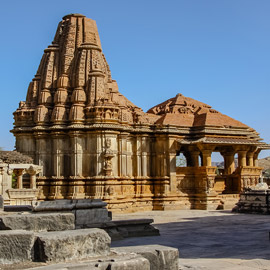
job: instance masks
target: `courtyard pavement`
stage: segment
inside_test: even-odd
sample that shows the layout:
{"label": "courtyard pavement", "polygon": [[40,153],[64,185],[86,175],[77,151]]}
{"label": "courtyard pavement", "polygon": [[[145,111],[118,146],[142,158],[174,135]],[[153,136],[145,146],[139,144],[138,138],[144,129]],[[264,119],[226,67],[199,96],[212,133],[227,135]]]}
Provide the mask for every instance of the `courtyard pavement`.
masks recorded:
{"label": "courtyard pavement", "polygon": [[159,244],[174,247],[179,249],[180,257],[179,261],[180,265],[180,269],[212,270],[227,269],[233,270],[270,269],[270,215],[233,214],[227,211],[184,210],[178,210],[174,211],[152,211],[127,214],[113,214],[113,220],[140,218],[154,218],[154,226],[160,230],[160,236],[132,238],[112,242],[112,247],[151,244]]}

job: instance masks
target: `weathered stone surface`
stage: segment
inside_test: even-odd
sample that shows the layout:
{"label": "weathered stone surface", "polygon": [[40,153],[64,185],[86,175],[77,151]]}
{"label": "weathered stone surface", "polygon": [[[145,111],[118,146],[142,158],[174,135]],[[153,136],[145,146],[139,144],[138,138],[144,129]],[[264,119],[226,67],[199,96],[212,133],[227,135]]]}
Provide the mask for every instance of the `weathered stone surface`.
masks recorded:
{"label": "weathered stone surface", "polygon": [[20,230],[37,231],[35,232],[42,231],[56,231],[71,230],[75,229],[75,221],[73,213],[53,213],[47,214],[43,214],[22,214],[4,215],[0,216],[0,230]]}
{"label": "weathered stone surface", "polygon": [[144,245],[140,246],[134,246],[124,247],[114,248],[114,251],[119,252],[133,252],[141,255],[149,261],[151,266],[150,269],[153,270],[178,270],[178,265],[179,253],[178,249],[170,247],[158,245]]}
{"label": "weathered stone surface", "polygon": [[108,234],[104,230],[96,229],[85,229],[83,230],[78,230],[55,232],[49,232],[39,233],[37,236],[37,240],[35,244],[35,260],[45,262],[49,261],[56,262],[67,261],[75,259],[84,259],[89,257],[100,256],[105,256],[109,254],[110,250],[110,246],[111,240]]}
{"label": "weathered stone surface", "polygon": [[115,220],[106,222],[94,223],[88,223],[87,226],[89,228],[99,228],[103,229],[108,233],[112,240],[112,241],[117,240],[119,240],[128,237],[135,237],[148,236],[159,235],[159,230],[154,227],[154,226],[150,224],[153,222],[153,219],[131,219],[127,220]]}
{"label": "weathered stone surface", "polygon": [[61,200],[47,201],[37,202],[33,209],[34,212],[52,212],[69,211],[73,213],[75,217],[75,225],[77,229],[93,227],[93,224],[105,223],[111,221],[111,216],[106,208],[107,203],[102,201],[101,199],[95,199],[91,200],[89,199],[71,200],[67,200],[63,199],[65,200]]}
{"label": "weathered stone surface", "polygon": [[31,232],[20,230],[16,230],[12,231],[0,231],[0,264],[8,264],[26,261],[31,261],[33,257],[33,251],[32,247],[34,246],[35,237],[33,232]]}
{"label": "weathered stone surface", "polygon": [[32,268],[30,269],[41,270],[78,270],[76,269],[85,270],[89,270],[93,269],[98,270],[109,270],[107,269],[114,270],[150,270],[150,265],[149,261],[142,256],[133,253],[131,254],[120,254],[122,255],[114,254],[106,256],[102,256],[102,258],[87,259],[87,261],[81,262],[72,263],[72,262],[67,263],[55,264],[51,264],[47,266]]}
{"label": "weathered stone surface", "polygon": [[79,209],[75,211],[76,223],[76,228],[86,228],[90,226],[94,223],[100,223],[109,222],[110,220],[109,216],[108,215],[108,209],[98,208],[96,209]]}
{"label": "weathered stone surface", "polygon": [[107,203],[102,201],[101,199],[92,199],[94,200],[89,199],[73,200],[61,199],[63,200],[44,201],[36,202],[36,203],[33,207],[33,211],[36,212],[42,212],[67,211],[83,209],[104,208],[107,206]]}
{"label": "weathered stone surface", "polygon": [[129,220],[114,220],[113,222],[115,225],[117,230],[121,236],[125,238],[128,237],[135,237],[148,236],[159,235],[159,230],[157,229],[153,226],[151,224],[155,220],[151,219],[131,219]]}
{"label": "weathered stone surface", "polygon": [[68,200],[64,199],[62,200],[44,201],[40,201],[33,205],[33,212],[46,212],[63,211],[70,211],[75,208],[75,203],[72,202],[72,200]]}

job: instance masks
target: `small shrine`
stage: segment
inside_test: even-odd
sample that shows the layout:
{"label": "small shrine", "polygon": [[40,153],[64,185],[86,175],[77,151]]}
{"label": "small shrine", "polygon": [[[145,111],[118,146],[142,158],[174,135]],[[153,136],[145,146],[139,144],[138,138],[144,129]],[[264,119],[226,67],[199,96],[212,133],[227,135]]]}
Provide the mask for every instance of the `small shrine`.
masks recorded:
{"label": "small shrine", "polygon": [[34,164],[32,159],[19,153],[15,151],[0,151],[0,196],[2,196],[3,202],[6,205],[30,205],[38,199],[38,189],[36,185],[36,178],[39,173],[42,172],[42,167]]}

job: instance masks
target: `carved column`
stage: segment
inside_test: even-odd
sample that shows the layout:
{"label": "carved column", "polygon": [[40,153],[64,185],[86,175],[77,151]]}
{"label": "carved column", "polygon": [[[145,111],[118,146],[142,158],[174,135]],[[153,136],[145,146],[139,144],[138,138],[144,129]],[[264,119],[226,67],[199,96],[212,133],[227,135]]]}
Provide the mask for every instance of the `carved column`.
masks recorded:
{"label": "carved column", "polygon": [[248,152],[247,155],[247,166],[252,166],[253,167],[254,166],[254,162],[253,158],[254,156],[254,152]]}
{"label": "carved column", "polygon": [[192,162],[193,167],[199,167],[199,159],[200,151],[192,150],[190,150],[190,154]]}
{"label": "carved column", "polygon": [[32,189],[36,189],[36,175],[41,172],[41,170],[37,169],[32,166],[30,166],[30,168],[26,171],[30,176],[30,188]]}
{"label": "carved column", "polygon": [[255,160],[253,160],[254,164],[255,167],[259,167],[258,161],[258,157],[261,150],[260,149],[258,150],[254,153],[253,159]]}
{"label": "carved column", "polygon": [[23,177],[24,169],[15,169],[14,172],[17,178],[17,189],[22,189],[23,187]]}
{"label": "carved column", "polygon": [[203,160],[203,166],[212,166],[211,156],[212,152],[211,150],[202,150]]}
{"label": "carved column", "polygon": [[238,153],[238,167],[242,166],[241,167],[247,166],[246,162],[246,158],[247,152],[246,150],[239,150]]}
{"label": "carved column", "polygon": [[53,169],[52,180],[50,186],[50,192],[49,199],[62,199],[65,197],[67,190],[67,184],[64,180],[64,175],[68,175],[70,170],[70,165],[66,162],[64,162],[64,149],[66,137],[64,133],[62,132],[54,132],[52,135],[53,141],[52,145],[53,147],[52,151],[53,157]]}
{"label": "carved column", "polygon": [[224,152],[226,153],[222,153],[222,154],[224,158],[224,173],[228,175],[233,173],[235,170],[235,162],[234,157],[235,153],[233,152]]}

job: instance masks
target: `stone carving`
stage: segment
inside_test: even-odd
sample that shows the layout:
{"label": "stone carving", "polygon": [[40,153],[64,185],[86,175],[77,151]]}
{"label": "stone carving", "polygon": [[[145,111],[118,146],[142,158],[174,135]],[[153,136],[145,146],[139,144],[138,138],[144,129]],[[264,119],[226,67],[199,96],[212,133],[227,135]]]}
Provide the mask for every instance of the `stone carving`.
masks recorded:
{"label": "stone carving", "polygon": [[114,156],[114,155],[111,149],[111,140],[110,138],[106,138],[105,140],[105,144],[104,159],[104,168],[105,174],[106,176],[110,176],[112,173],[112,159]]}

